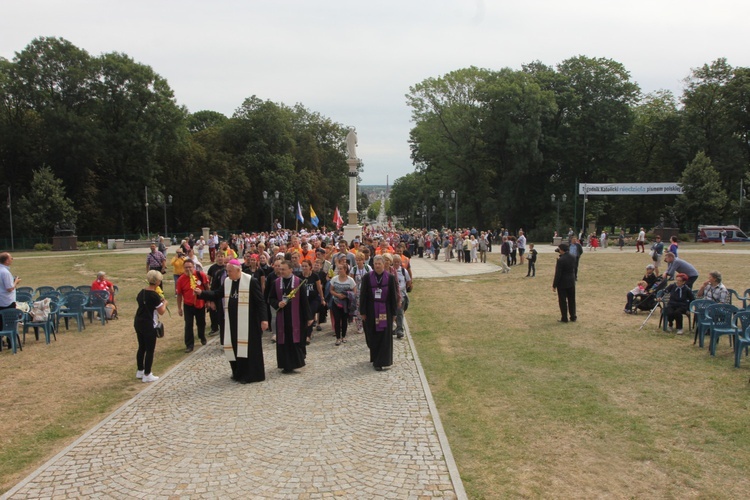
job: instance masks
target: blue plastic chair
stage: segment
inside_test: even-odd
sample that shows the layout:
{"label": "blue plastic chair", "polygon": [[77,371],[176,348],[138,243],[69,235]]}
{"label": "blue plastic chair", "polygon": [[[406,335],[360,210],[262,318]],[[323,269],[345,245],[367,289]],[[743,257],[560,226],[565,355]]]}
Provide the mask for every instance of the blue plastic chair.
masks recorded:
{"label": "blue plastic chair", "polygon": [[[663,307],[661,308],[660,315],[660,321],[659,325],[666,333],[668,324],[668,320],[666,316],[666,312],[667,306],[669,302],[669,296],[666,292],[666,290],[662,290],[658,293],[661,293],[661,297],[657,294],[657,297],[661,298]],[[688,311],[684,313],[687,317],[688,321],[688,330],[692,329],[691,316],[689,308]]]}
{"label": "blue plastic chair", "polygon": [[733,321],[735,315],[739,310],[737,307],[729,304],[720,304],[716,303],[709,306],[705,312],[706,319],[710,321],[709,330],[710,328],[710,341],[709,350],[711,356],[715,356],[716,350],[716,346],[721,336],[726,335],[730,336],[730,344],[732,344],[737,331]]}
{"label": "blue plastic chair", "polygon": [[708,327],[708,321],[705,317],[705,311],[708,306],[715,304],[714,302],[708,299],[698,299],[691,302],[689,307],[689,311],[693,316],[693,323],[695,330],[694,345],[699,339],[699,347],[704,347],[704,337]]}
{"label": "blue plastic chair", "polygon": [[91,290],[91,286],[89,285],[83,285],[76,287],[76,291],[77,290],[85,294],[86,295],[88,295]]}
{"label": "blue plastic chair", "polygon": [[76,287],[69,285],[65,285],[57,287],[56,291],[57,291],[62,295],[64,295],[71,291],[75,290],[77,288]]}
{"label": "blue plastic chair", "polygon": [[37,299],[50,292],[56,292],[55,288],[51,286],[42,286],[37,288],[36,288],[35,292],[37,297]]}
{"label": "blue plastic chair", "polygon": [[738,333],[735,338],[735,367],[739,369],[741,360],[743,347],[745,350],[745,355],[748,356],[748,348],[750,345],[750,327],[748,327]]}
{"label": "blue plastic chair", "polygon": [[33,294],[33,290],[32,292],[28,292],[16,291],[16,302],[23,302],[30,303],[32,300]]}
{"label": "blue plastic chair", "polygon": [[20,287],[16,288],[16,293],[27,293],[31,295],[33,298],[35,291],[33,287],[23,286],[24,287]]}
{"label": "blue plastic chair", "polygon": [[94,312],[98,312],[102,325],[105,325],[107,320],[106,307],[109,297],[109,292],[105,290],[92,290],[89,294],[88,301],[84,307],[84,311],[87,312],[91,324],[93,321],[93,316]]}
{"label": "blue plastic chair", "polygon": [[13,354],[16,354],[18,349],[22,350],[20,339],[18,332],[18,325],[20,320],[23,316],[23,312],[14,308],[0,310],[0,316],[2,319],[2,330],[0,330],[0,337],[8,337]]}
{"label": "blue plastic chair", "polygon": [[23,327],[23,344],[25,345],[28,328],[34,328],[35,336],[36,340],[39,340],[39,331],[40,327],[44,331],[46,344],[50,344],[50,338],[52,335],[56,341],[55,320],[59,311],[59,306],[56,302],[52,301],[49,303],[50,311],[46,320],[40,321],[32,321],[30,313],[26,313],[26,316]]}
{"label": "blue plastic chair", "polygon": [[88,299],[86,296],[81,293],[70,292],[65,298],[64,305],[59,311],[57,317],[58,329],[59,331],[59,323],[60,319],[64,319],[66,328],[67,331],[69,327],[69,318],[75,318],[77,322],[79,332],[85,328],[84,315],[84,307]]}

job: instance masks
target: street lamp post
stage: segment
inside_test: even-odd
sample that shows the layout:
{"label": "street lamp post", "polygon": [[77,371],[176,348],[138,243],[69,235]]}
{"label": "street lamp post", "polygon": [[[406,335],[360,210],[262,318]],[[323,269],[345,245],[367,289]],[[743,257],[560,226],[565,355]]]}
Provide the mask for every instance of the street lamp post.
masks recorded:
{"label": "street lamp post", "polygon": [[149,215],[148,210],[149,205],[148,200],[148,189],[146,185],[145,188],[145,206],[146,214],[147,234],[147,239],[151,238],[150,237]]}
{"label": "street lamp post", "polygon": [[455,228],[453,229],[457,230],[458,228],[458,205],[457,192],[454,190],[451,191],[451,196],[455,201],[455,215],[456,221]]}
{"label": "street lamp post", "polygon": [[[278,190],[274,192],[274,197],[270,198],[271,206],[271,231],[275,230],[274,223],[274,200],[278,201],[280,194]],[[264,200],[268,200],[268,192],[264,190],[262,193],[263,195]]]}
{"label": "street lamp post", "polygon": [[583,206],[582,227],[580,234],[581,239],[584,235],[585,227],[586,224],[585,219],[586,211],[586,207],[588,200],[588,193],[587,186],[588,185],[584,184],[584,191]]}
{"label": "street lamp post", "polygon": [[557,203],[557,212],[556,231],[559,237],[560,235],[559,223],[560,217],[560,202],[566,202],[567,197],[566,194],[562,194],[561,200],[557,198],[555,194],[551,194],[551,199],[552,203]]}
{"label": "street lamp post", "polygon": [[164,237],[168,237],[167,211],[167,206],[171,204],[173,199],[172,195],[168,195],[164,200],[162,199],[161,195],[157,195],[157,201],[160,205],[163,201],[164,219]]}
{"label": "street lamp post", "polygon": [[444,227],[448,228],[448,207],[449,201],[447,196],[444,196],[445,194],[443,190],[439,190],[439,195],[440,199],[445,199],[445,222]]}

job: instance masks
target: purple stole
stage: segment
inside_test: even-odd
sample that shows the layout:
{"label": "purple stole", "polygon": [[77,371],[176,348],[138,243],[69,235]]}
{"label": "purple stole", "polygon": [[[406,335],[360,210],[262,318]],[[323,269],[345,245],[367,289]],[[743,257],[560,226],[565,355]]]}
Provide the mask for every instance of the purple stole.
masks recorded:
{"label": "purple stole", "polygon": [[[378,284],[376,271],[372,271],[370,274],[370,285],[372,289],[373,302],[374,308],[375,330],[381,332],[387,330],[388,325],[388,321],[386,303],[388,297],[389,287],[389,273],[385,270],[381,276],[381,282]],[[378,299],[375,292],[379,289],[382,291],[379,299]]]}
{"label": "purple stole", "polygon": [[[277,344],[284,344],[285,320],[285,309],[291,308],[292,325],[293,335],[293,342],[298,344],[301,340],[301,334],[299,308],[299,302],[301,295],[301,290],[298,290],[295,296],[284,308],[279,310],[276,317],[277,323]],[[283,284],[284,280],[281,276],[275,281],[279,284],[276,287],[277,300],[281,301],[284,296]],[[292,275],[291,285],[291,289],[295,288],[299,285],[300,281],[296,275]]]}

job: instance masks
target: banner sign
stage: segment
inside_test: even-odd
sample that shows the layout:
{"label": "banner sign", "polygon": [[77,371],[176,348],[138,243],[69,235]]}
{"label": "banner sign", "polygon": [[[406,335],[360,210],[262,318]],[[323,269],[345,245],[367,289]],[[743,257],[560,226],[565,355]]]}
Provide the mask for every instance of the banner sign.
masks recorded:
{"label": "banner sign", "polygon": [[579,194],[598,195],[678,195],[683,194],[682,186],[675,182],[668,183],[628,183],[606,184],[583,183],[579,184]]}

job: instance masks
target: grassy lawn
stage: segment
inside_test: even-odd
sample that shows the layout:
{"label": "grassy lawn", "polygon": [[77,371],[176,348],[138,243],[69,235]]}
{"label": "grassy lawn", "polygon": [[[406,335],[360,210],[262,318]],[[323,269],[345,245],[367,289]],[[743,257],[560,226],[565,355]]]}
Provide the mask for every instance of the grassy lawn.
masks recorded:
{"label": "grassy lawn", "polygon": [[[2,398],[3,432],[0,438],[0,493],[7,490],[147,385],[134,378],[137,343],[132,323],[136,307],[135,296],[145,284],[145,255],[101,254],[82,252],[70,257],[55,253],[16,253],[12,271],[23,279],[21,286],[50,286],[92,284],[98,270],[106,270],[109,279],[119,286],[120,292],[117,297],[120,319],[103,326],[99,323],[87,324],[85,331],[78,333],[74,319],[68,332],[61,323],[61,331],[48,347],[42,334],[38,343],[30,329],[23,351],[14,356],[5,348],[0,354],[0,378],[4,381]],[[177,315],[175,301],[168,296],[174,316],[164,316],[167,335],[157,343],[154,372],[161,375],[185,356],[180,319]],[[167,283],[168,293],[172,282]]]}
{"label": "grassy lawn", "polygon": [[[714,358],[692,344],[692,335],[677,336],[657,330],[658,318],[653,317],[642,331],[637,331],[646,315],[628,316],[622,313],[626,293],[641,278],[648,256],[612,249],[583,256],[577,293],[579,322],[559,325],[556,296],[551,289],[554,254],[540,254],[536,279],[527,279],[520,265],[509,274],[417,281],[407,317],[468,494],[472,498],[668,497],[744,498],[750,490],[750,383],[750,359],[738,370],[733,367],[732,352],[724,338]],[[0,355],[0,375],[3,380],[4,431],[0,440],[0,492],[7,490],[146,386],[134,378],[136,342],[132,327],[135,294],[143,285],[144,255],[78,253],[71,257],[18,253],[12,269],[30,286],[91,283],[97,270],[105,270],[120,289],[118,300],[121,319],[104,326],[95,323],[82,332],[64,330],[50,346],[29,336],[23,352],[15,356],[4,350]],[[717,246],[688,247],[714,251],[683,254],[705,276],[710,269],[722,270],[727,286],[742,291],[750,286],[750,255],[736,255]],[[157,343],[154,372],[160,375],[184,357],[179,316],[172,298],[173,317],[165,317],[167,335]]]}
{"label": "grassy lawn", "polygon": [[[657,330],[658,318],[655,314],[642,331],[637,331],[647,314],[631,316],[622,313],[626,294],[642,276],[649,256],[612,249],[583,255],[577,289],[578,323],[560,324],[556,295],[551,291],[555,254],[540,254],[536,279],[525,278],[526,268],[514,267],[511,273],[417,282],[409,310],[410,327],[466,488],[470,498],[548,497],[624,498],[747,497],[750,486],[750,359],[743,359],[742,369],[734,369],[732,350],[724,338],[714,359],[693,344],[693,334],[678,336]],[[697,266],[703,281],[709,270],[720,269],[729,288],[750,288],[750,255],[733,255],[714,245],[711,252],[684,253],[683,258]]]}

